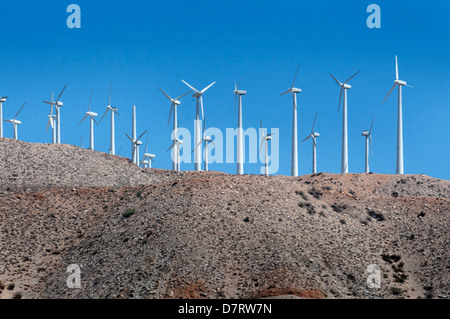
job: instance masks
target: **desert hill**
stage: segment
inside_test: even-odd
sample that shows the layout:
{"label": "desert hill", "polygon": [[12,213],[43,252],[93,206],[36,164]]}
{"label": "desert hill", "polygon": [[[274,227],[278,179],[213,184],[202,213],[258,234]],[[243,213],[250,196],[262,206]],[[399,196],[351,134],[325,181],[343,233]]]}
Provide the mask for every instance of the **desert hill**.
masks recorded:
{"label": "desert hill", "polygon": [[[32,144],[5,139],[0,139],[0,298],[22,297],[27,298],[257,298],[285,296],[307,298],[449,298],[449,244],[450,182],[421,175],[337,174],[323,173],[298,177],[245,175],[237,176],[214,172],[176,172],[138,168],[125,159],[66,145]],[[82,289],[68,289],[66,267],[71,264],[81,265]],[[368,288],[366,268],[373,263],[381,268],[381,288]],[[55,178],[55,171],[62,160],[65,168]]]}

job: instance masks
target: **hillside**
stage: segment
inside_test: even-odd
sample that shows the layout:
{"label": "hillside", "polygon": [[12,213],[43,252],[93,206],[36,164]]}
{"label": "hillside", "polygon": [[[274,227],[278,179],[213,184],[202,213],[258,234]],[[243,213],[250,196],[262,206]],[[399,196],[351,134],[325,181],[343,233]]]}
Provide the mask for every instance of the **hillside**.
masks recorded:
{"label": "hillside", "polygon": [[[449,242],[450,182],[420,175],[338,174],[322,173],[295,178],[283,176],[237,176],[213,172],[175,172],[138,168],[121,158],[65,145],[38,145],[1,139],[0,149],[16,155],[15,162],[3,152],[0,158],[0,267],[0,281],[5,287],[0,294],[0,298],[9,298],[19,291],[26,298],[260,298],[268,297],[335,298],[449,298]],[[82,288],[71,290],[66,287],[66,267],[71,264],[82,265]],[[368,288],[366,268],[372,263],[381,267],[381,288]],[[60,172],[59,178],[54,177],[55,159],[64,159],[66,169]],[[6,179],[13,171],[16,179]],[[14,282],[14,290],[5,288]],[[91,172],[92,167],[97,167],[98,173]]]}

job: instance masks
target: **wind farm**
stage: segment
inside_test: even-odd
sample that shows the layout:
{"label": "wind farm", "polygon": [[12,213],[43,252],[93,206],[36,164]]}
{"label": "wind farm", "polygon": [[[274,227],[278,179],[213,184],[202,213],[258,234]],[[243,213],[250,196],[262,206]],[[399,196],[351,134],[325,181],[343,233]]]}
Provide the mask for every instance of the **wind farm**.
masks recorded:
{"label": "wind farm", "polygon": [[[0,27],[3,31],[0,69],[0,299],[174,299],[165,303],[163,313],[214,317],[222,310],[234,318],[233,303],[237,312],[261,304],[276,317],[306,299],[450,299],[449,269],[450,169],[449,106],[449,49],[442,36],[450,32],[445,13],[450,11],[450,4],[444,1],[425,5],[389,3],[353,5],[326,0],[321,6],[314,2],[217,1],[194,5],[183,1],[151,2],[131,0],[127,2],[60,4],[30,2],[24,7],[5,1]],[[155,301],[148,314],[160,313]],[[214,298],[221,306],[209,308]],[[413,19],[416,9],[422,19]]]}

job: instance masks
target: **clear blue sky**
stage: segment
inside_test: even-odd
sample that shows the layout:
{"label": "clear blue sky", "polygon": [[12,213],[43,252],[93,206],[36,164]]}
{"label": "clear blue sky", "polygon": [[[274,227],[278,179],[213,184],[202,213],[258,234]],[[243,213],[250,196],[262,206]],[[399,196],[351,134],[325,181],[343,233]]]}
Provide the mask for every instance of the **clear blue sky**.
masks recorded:
{"label": "clear blue sky", "polygon": [[[209,126],[221,128],[235,127],[237,120],[234,116],[234,80],[242,79],[241,88],[249,92],[244,98],[244,127],[258,127],[260,118],[266,127],[280,128],[280,174],[290,175],[292,103],[290,96],[279,96],[290,86],[298,63],[300,67],[296,85],[304,90],[299,96],[299,142],[309,133],[314,115],[318,111],[316,129],[321,135],[318,141],[318,171],[339,172],[342,116],[337,111],[339,88],[328,73],[343,81],[357,71],[362,72],[351,81],[348,109],[349,157],[350,172],[362,172],[364,168],[364,139],[360,132],[369,127],[371,119],[375,115],[373,135],[374,154],[371,158],[371,171],[378,173],[395,173],[397,94],[393,93],[385,103],[380,104],[393,84],[395,73],[394,55],[399,55],[400,78],[415,87],[403,89],[404,141],[404,158],[405,174],[420,173],[450,180],[450,107],[450,2],[441,0],[421,1],[350,1],[233,1],[155,1],[151,0],[103,1],[74,0],[70,1],[1,1],[0,94],[11,97],[4,105],[4,118],[12,117],[24,101],[28,101],[20,116],[19,139],[29,142],[49,143],[52,135],[45,130],[49,108],[40,101],[51,99],[51,91],[59,92],[67,82],[68,87],[63,97],[61,142],[79,145],[82,134],[85,147],[88,143],[88,123],[77,126],[87,108],[90,92],[93,87],[93,111],[103,114],[108,101],[109,85],[113,85],[112,101],[121,115],[116,122],[116,151],[122,146],[121,156],[130,156],[130,144],[123,133],[131,131],[131,104],[137,104],[138,131],[150,130],[150,152],[157,154],[155,167],[170,169],[170,153],[165,152],[170,143],[171,128],[166,126],[170,104],[156,87],[160,86],[175,96],[184,93],[186,88],[181,79],[201,88],[214,81],[218,81],[204,96],[205,112]],[[179,113],[182,126],[193,128],[195,103],[190,96],[183,98]],[[299,174],[306,174],[311,172],[311,141],[299,145]],[[96,150],[107,152],[109,146],[109,120],[96,127]],[[366,8],[371,2],[381,6],[381,29],[368,29]],[[81,29],[68,29],[66,7],[74,2],[81,7]],[[212,164],[209,169],[235,173],[235,164]],[[260,164],[246,164],[245,173],[259,173]],[[5,122],[5,137],[12,137],[11,125]],[[182,169],[193,169],[193,164],[182,165]]]}

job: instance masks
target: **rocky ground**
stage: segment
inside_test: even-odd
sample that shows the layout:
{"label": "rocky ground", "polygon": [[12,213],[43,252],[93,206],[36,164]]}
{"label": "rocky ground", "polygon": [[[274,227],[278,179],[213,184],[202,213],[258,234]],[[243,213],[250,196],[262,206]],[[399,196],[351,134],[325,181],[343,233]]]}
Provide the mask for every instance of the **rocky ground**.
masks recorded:
{"label": "rocky ground", "polygon": [[[450,182],[421,175],[335,174],[325,173],[298,177],[245,175],[237,176],[214,172],[176,172],[138,168],[122,158],[66,145],[33,144],[1,139],[0,148],[0,298],[308,298],[449,298],[449,246]],[[81,265],[81,289],[67,289],[67,267],[71,264]],[[380,266],[381,288],[368,288],[368,265]],[[60,160],[66,162],[60,170]]]}

